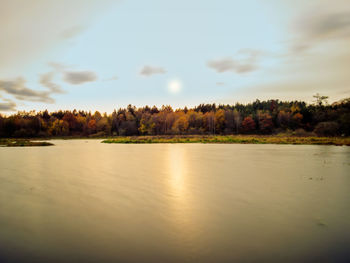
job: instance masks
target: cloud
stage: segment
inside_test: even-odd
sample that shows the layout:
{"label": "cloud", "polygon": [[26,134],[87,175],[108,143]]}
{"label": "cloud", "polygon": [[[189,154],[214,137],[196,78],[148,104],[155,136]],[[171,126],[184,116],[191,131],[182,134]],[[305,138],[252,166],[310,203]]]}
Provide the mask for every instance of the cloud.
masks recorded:
{"label": "cloud", "polygon": [[262,72],[261,77],[256,81],[239,87],[226,97],[233,98],[239,101],[259,99],[269,99],[273,98],[285,100],[303,100],[311,103],[314,94],[318,93],[328,95],[331,101],[336,101],[345,97],[350,97],[350,76],[348,69],[350,58],[350,51],[339,50],[319,55],[317,52],[306,55],[300,54],[297,59],[290,60],[286,63],[282,63],[272,69],[268,72]]}
{"label": "cloud", "polygon": [[255,63],[252,63],[240,62],[228,57],[224,58],[215,60],[211,60],[207,62],[207,66],[213,69],[217,72],[220,73],[227,72],[240,73],[244,73],[253,71],[257,69]]}
{"label": "cloud", "polygon": [[53,78],[55,74],[54,72],[47,72],[49,73],[42,74],[39,81],[43,86],[47,88],[53,93],[64,93],[64,90],[59,85],[52,82]]}
{"label": "cloud", "polygon": [[[75,85],[83,84],[84,83],[96,81],[98,77],[96,73],[92,71],[84,71],[74,70],[75,66],[73,65],[68,65],[56,62],[49,62],[48,64],[54,71],[55,72],[50,72],[43,75],[40,82],[45,86],[58,93],[62,93],[62,91],[58,85],[53,83],[51,83],[55,73],[63,74],[62,75],[62,79],[67,83]],[[113,80],[118,79],[116,78],[118,77],[114,76],[112,78],[107,80]]]}
{"label": "cloud", "polygon": [[346,12],[340,12],[321,14],[317,14],[313,16],[307,18],[303,24],[302,22],[301,28],[306,37],[316,39],[323,39],[333,37],[347,38],[350,37],[350,11]]}
{"label": "cloud", "polygon": [[13,95],[16,99],[21,100],[33,101],[50,103],[54,103],[54,98],[53,100],[50,96],[50,92],[46,91],[38,91],[25,87],[26,80],[20,77],[14,80],[0,80],[0,91],[4,92],[10,95]]}
{"label": "cloud", "polygon": [[97,76],[95,72],[89,71],[65,71],[63,74],[63,80],[68,83],[75,85],[84,84],[82,83],[92,82],[97,80]]}
{"label": "cloud", "polygon": [[16,111],[16,103],[12,101],[6,99],[6,100],[4,98],[4,101],[7,101],[5,102],[0,102],[0,111]]}
{"label": "cloud", "polygon": [[217,72],[220,73],[229,72],[238,73],[238,74],[250,72],[257,70],[258,66],[257,65],[258,58],[262,55],[262,52],[257,50],[256,50],[245,49],[241,50],[236,54],[237,58],[235,59],[228,57],[214,60],[210,60],[207,62],[207,66],[213,69]]}
{"label": "cloud", "polygon": [[145,76],[149,77],[150,76],[156,74],[165,74],[166,72],[166,70],[165,69],[161,67],[156,67],[147,65],[145,66],[141,69],[141,70],[139,74]]}
{"label": "cloud", "polygon": [[[54,51],[60,43],[81,33],[86,28],[79,25],[83,25],[87,28],[107,10],[118,2],[114,0],[101,0],[97,1],[91,0],[64,0],[54,1],[32,0],[6,0],[0,1],[1,5],[0,10],[0,51],[6,50],[6,52],[0,52],[0,67],[9,67],[9,65],[14,68],[18,67],[41,56],[45,52]],[[71,25],[78,25],[73,27]]]}
{"label": "cloud", "polygon": [[64,39],[70,39],[75,37],[83,32],[86,28],[87,27],[81,26],[73,26],[75,27],[71,27],[65,30],[61,33],[61,37]]}
{"label": "cloud", "polygon": [[294,32],[297,36],[292,45],[292,51],[299,52],[307,50],[317,46],[322,43],[327,42],[331,42],[348,41],[350,38],[350,9],[339,5],[337,9],[331,8],[328,6],[315,8],[297,19],[293,27]]}
{"label": "cloud", "polygon": [[216,82],[216,85],[219,86],[224,86],[226,84],[223,82]]}

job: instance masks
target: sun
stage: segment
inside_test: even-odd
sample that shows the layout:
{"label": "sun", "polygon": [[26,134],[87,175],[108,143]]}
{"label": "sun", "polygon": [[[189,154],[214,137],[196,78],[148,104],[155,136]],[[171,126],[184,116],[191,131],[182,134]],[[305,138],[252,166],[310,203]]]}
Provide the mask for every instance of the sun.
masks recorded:
{"label": "sun", "polygon": [[169,80],[168,87],[168,91],[173,94],[176,94],[180,92],[182,88],[182,83],[178,80],[171,80],[170,82]]}

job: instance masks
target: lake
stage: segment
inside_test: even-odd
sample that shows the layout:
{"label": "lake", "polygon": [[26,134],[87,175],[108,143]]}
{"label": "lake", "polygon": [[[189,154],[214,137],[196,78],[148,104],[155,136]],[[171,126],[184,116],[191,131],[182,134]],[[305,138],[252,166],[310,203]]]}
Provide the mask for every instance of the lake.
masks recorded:
{"label": "lake", "polygon": [[52,140],[55,146],[49,147],[0,148],[0,262],[350,262],[350,147],[298,145],[185,144],[103,144],[98,140]]}

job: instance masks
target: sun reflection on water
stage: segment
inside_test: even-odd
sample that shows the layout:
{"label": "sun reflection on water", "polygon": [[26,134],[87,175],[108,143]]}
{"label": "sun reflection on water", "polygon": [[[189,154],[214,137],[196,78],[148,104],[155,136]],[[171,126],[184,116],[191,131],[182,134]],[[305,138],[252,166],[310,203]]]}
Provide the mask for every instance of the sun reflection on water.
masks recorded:
{"label": "sun reflection on water", "polygon": [[187,172],[186,153],[185,149],[179,145],[170,145],[168,153],[168,161],[169,183],[171,193],[175,198],[177,203],[183,203],[180,205],[186,205],[186,178]]}
{"label": "sun reflection on water", "polygon": [[171,223],[174,229],[179,244],[188,250],[188,255],[195,255],[195,243],[198,242],[197,237],[198,228],[195,221],[193,210],[193,202],[191,192],[189,165],[187,157],[187,148],[182,145],[169,145],[167,157],[168,168],[167,172],[169,177],[168,179],[170,198],[169,210]]}

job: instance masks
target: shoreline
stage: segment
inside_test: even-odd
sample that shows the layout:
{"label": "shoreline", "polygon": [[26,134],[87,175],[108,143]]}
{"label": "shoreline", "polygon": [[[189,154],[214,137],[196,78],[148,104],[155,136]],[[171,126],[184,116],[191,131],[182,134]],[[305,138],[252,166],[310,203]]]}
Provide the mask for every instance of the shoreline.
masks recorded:
{"label": "shoreline", "polygon": [[107,143],[111,144],[115,143],[124,144],[142,144],[165,143],[194,143],[239,144],[281,144],[304,145],[325,145],[346,146],[350,146],[350,137],[305,137],[269,135],[270,136],[258,135],[204,135],[193,135],[191,136],[141,136],[119,137],[109,138],[102,141],[102,143]]}
{"label": "shoreline", "polygon": [[281,135],[162,135],[160,136],[155,135],[151,136],[119,136],[91,137],[77,136],[61,137],[39,138],[4,138],[0,139],[0,147],[19,147],[42,146],[53,146],[54,144],[47,141],[56,140],[102,140],[101,143],[114,144],[150,144],[173,143],[191,143],[214,144],[273,144],[296,145],[323,145],[346,146],[350,146],[350,137],[304,137]]}
{"label": "shoreline", "polygon": [[10,138],[12,139],[5,138],[7,139],[0,139],[0,147],[25,147],[44,146],[52,146],[55,144],[48,142],[47,143],[45,138],[45,140],[40,139],[40,141],[33,139],[16,139]]}

